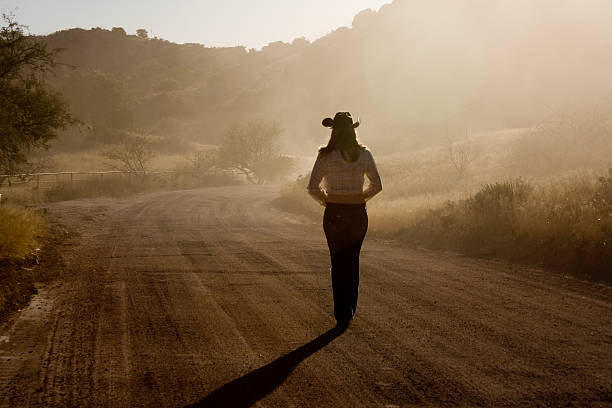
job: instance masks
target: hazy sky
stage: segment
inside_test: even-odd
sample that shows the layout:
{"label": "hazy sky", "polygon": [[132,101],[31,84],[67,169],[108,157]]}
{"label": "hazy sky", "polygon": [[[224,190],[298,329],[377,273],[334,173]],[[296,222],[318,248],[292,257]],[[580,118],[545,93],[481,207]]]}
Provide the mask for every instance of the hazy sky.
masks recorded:
{"label": "hazy sky", "polygon": [[341,26],[350,26],[353,16],[367,7],[376,10],[392,0],[194,0],[37,0],[0,0],[0,11],[13,13],[19,23],[29,26],[31,32],[35,34],[47,34],[63,29],[76,27],[89,28],[98,26],[103,28],[122,27],[129,33],[134,33],[137,28],[145,28],[156,36],[175,42],[196,42],[211,46],[229,46],[240,45],[257,48],[277,40],[288,41],[303,36],[309,39],[316,39]]}

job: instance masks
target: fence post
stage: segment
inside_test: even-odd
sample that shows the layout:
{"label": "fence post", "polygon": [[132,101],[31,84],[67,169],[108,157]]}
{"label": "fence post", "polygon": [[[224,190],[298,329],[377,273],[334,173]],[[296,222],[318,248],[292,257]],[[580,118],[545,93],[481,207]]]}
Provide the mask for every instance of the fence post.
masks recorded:
{"label": "fence post", "polygon": [[71,172],[70,175],[70,185],[72,189],[73,186],[73,172]]}

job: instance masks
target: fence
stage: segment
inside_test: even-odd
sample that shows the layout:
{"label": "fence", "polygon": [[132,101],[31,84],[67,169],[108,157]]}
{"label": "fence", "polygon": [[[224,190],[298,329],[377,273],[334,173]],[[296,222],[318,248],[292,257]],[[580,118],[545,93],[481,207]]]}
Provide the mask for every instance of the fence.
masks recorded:
{"label": "fence", "polygon": [[33,198],[46,196],[52,189],[59,187],[63,191],[73,191],[81,185],[89,191],[113,191],[129,189],[141,189],[144,185],[151,186],[151,181],[156,185],[164,185],[177,171],[139,172],[117,171],[89,171],[87,172],[55,172],[9,175],[0,175],[0,204],[7,200],[30,202]]}
{"label": "fence", "polygon": [[102,181],[111,177],[126,177],[129,179],[137,177],[152,176],[168,175],[176,173],[176,171],[162,171],[140,172],[118,171],[89,171],[87,172],[65,172],[21,174],[11,175],[0,175],[0,190],[13,187],[27,186],[39,189],[49,188],[60,183],[68,183],[72,185],[79,182],[97,180]]}
{"label": "fence", "polygon": [[177,170],[137,172],[121,171],[54,172],[7,175],[0,175],[0,201],[12,200],[30,202],[32,198],[39,199],[48,199],[50,194],[56,200],[60,197],[91,197],[101,195],[119,195],[129,192],[145,191],[162,188],[194,188],[219,186],[239,183],[239,176],[234,172],[221,169],[207,169],[193,170],[183,169]]}

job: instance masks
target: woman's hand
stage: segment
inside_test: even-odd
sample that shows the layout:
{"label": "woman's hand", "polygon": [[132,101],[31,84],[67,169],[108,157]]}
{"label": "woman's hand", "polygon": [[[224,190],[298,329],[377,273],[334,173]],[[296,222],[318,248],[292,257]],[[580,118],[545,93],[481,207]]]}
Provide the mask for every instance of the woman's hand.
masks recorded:
{"label": "woman's hand", "polygon": [[327,195],[325,201],[328,202],[344,204],[363,204],[365,201],[365,197],[363,193],[356,193],[354,194],[342,194],[340,195],[336,194],[331,196]]}

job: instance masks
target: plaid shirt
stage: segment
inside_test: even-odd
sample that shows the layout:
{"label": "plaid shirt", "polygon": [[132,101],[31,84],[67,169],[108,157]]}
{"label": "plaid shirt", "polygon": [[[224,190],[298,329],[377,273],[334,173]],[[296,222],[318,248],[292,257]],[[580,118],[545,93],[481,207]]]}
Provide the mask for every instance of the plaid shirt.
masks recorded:
{"label": "plaid shirt", "polygon": [[[382,190],[382,184],[372,155],[369,150],[364,149],[357,160],[353,162],[349,162],[344,160],[340,152],[336,150],[325,156],[319,154],[316,159],[308,186],[309,193],[318,201],[324,205],[327,200],[328,196],[346,196],[355,196],[364,202]],[[370,183],[364,191],[364,175],[366,175]],[[320,187],[323,180],[324,188]]]}

